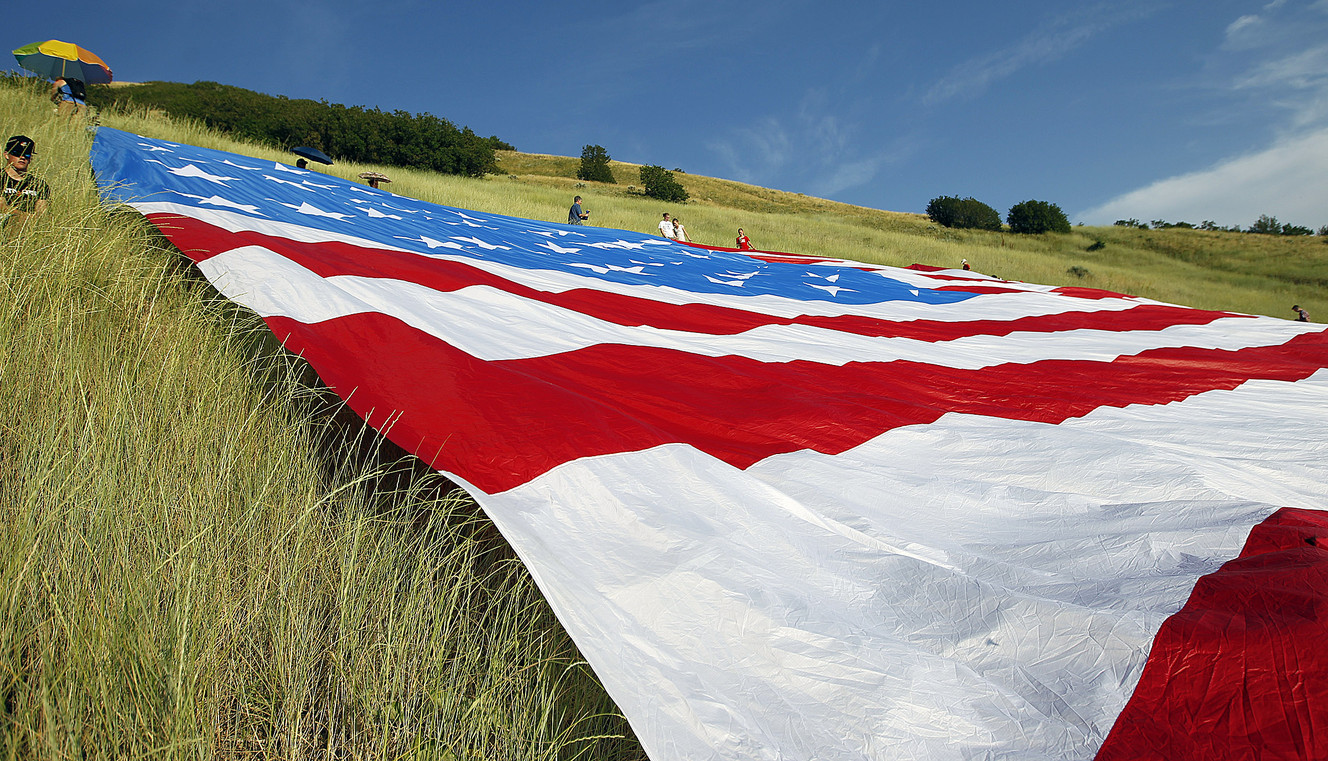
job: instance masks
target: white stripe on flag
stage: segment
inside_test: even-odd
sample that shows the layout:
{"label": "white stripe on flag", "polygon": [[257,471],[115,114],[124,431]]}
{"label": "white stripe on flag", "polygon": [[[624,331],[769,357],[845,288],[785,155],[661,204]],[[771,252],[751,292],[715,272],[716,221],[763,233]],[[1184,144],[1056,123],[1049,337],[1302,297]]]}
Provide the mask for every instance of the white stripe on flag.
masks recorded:
{"label": "white stripe on flag", "polygon": [[[844,759],[1091,758],[1134,688],[1158,626],[1184,602],[1195,580],[1237,555],[1250,528],[1282,505],[1316,508],[1328,471],[1328,446],[1316,421],[1328,400],[1328,370],[1297,384],[1255,380],[1233,391],[1213,391],[1160,407],[1100,408],[1085,417],[1053,425],[952,414],[931,425],[899,428],[838,457],[807,452],[778,455],[741,472],[681,445],[571,462],[507,492],[478,498],[530,568],[654,759]],[[1266,458],[1270,437],[1287,441],[1287,458]]]}
{"label": "white stripe on flag", "polygon": [[894,337],[870,337],[803,325],[769,325],[731,336],[618,325],[482,285],[443,293],[408,281],[350,276],[324,277],[261,247],[249,245],[206,260],[198,265],[219,291],[264,317],[285,316],[307,324],[370,311],[387,314],[483,360],[504,360],[546,356],[602,344],[616,344],[667,348],[703,356],[740,356],[764,362],[808,361],[834,365],[856,362],[912,361],[960,369],[978,369],[1004,363],[1029,363],[1047,360],[1109,361],[1153,349],[1173,347],[1211,348],[1229,350],[1279,345],[1296,335],[1321,329],[1309,324],[1269,318],[1227,317],[1204,325],[1178,325],[1155,331],[1078,330],[967,337],[941,342]]}

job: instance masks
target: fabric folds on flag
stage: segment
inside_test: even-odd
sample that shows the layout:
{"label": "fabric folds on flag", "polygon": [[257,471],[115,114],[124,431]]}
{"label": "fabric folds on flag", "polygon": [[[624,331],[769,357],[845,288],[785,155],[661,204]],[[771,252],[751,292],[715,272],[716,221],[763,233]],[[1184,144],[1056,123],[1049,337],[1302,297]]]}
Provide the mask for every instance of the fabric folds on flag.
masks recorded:
{"label": "fabric folds on flag", "polygon": [[1323,655],[1328,479],[1328,340],[1321,325],[1181,307],[1115,293],[1005,281],[968,271],[894,268],[815,257],[702,248],[634,232],[536,221],[434,205],[285,165],[100,128],[91,157],[103,198],[135,207],[187,254],[220,292],[255,312],[371,425],[468,489],[508,539],[654,759],[1005,759],[1322,757],[1328,754],[1328,656]]}

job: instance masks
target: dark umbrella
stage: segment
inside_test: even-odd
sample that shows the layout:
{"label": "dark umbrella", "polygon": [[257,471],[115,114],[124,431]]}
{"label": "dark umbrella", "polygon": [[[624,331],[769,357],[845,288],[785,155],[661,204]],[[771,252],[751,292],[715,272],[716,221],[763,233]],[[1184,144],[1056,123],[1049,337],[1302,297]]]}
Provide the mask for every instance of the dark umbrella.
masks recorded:
{"label": "dark umbrella", "polygon": [[19,64],[24,68],[50,79],[75,79],[88,84],[108,83],[112,81],[112,70],[96,55],[74,44],[55,40],[47,40],[26,45],[12,51]]}
{"label": "dark umbrella", "polygon": [[304,146],[292,148],[292,152],[304,158],[324,164],[329,165],[333,165],[333,160],[321,151],[315,148]]}

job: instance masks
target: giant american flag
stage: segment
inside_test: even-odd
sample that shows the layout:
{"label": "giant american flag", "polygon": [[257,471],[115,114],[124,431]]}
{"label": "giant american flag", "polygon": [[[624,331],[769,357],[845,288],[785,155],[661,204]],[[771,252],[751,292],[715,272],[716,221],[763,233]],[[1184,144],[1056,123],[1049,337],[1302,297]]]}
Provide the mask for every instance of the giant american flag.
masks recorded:
{"label": "giant american flag", "polygon": [[1105,291],[1010,282],[966,271],[888,267],[798,255],[706,249],[636,232],[528,220],[434,205],[282,164],[100,128],[91,158],[105,200],[133,206],[187,254],[220,293],[252,310],[368,423],[468,489],[518,553],[653,759],[1231,759],[1328,757],[1328,649],[1325,624],[1328,463],[1328,340],[1321,325],[1187,308]]}

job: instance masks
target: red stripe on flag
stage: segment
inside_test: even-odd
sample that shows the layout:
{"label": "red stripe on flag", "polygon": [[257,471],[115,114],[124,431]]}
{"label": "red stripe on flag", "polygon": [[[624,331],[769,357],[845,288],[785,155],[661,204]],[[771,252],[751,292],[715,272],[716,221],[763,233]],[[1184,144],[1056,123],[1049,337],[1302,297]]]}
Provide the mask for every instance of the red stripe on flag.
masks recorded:
{"label": "red stripe on flag", "polygon": [[1284,508],[1253,529],[1240,556],[1200,579],[1182,610],[1166,620],[1157,635],[1139,684],[1096,757],[1098,761],[1284,759],[1328,759],[1328,700],[1328,633],[1328,512]]}
{"label": "red stripe on flag", "polygon": [[[933,422],[947,411],[1051,423],[1087,414],[1097,407],[1168,403],[1214,389],[1232,389],[1253,378],[1299,381],[1328,363],[1328,337],[1321,333],[1301,334],[1282,345],[1232,351],[1189,348],[1156,349],[1108,362],[1056,360],[964,370],[907,361],[829,365],[803,361],[767,363],[740,357],[703,357],[673,350],[613,344],[528,359],[483,361],[386,315],[366,312],[308,325],[284,317],[267,318],[271,329],[299,354],[364,418],[381,430],[387,417],[398,412],[388,437],[437,468],[457,474],[490,494],[512,488],[572,459],[684,442],[741,469],[774,454],[807,449],[835,455],[899,426]],[[450,431],[465,431],[465,437],[447,438]]]}
{"label": "red stripe on flag", "polygon": [[[573,310],[614,324],[651,327],[715,335],[732,335],[766,325],[804,325],[865,336],[910,338],[927,341],[942,341],[978,335],[1002,336],[1017,332],[1049,332],[1082,329],[1125,330],[1157,330],[1176,325],[1202,325],[1226,317],[1248,317],[1238,314],[1160,305],[1144,305],[1121,311],[1076,311],[1007,320],[940,321],[930,320],[892,321],[849,315],[784,318],[739,309],[703,304],[671,304],[588,288],[555,293],[534,290],[464,263],[410,253],[361,247],[339,242],[302,243],[249,231],[233,233],[191,218],[156,213],[148,217],[184,251],[199,263],[221,252],[252,244],[274,251],[325,278],[340,275],[398,278],[444,292],[484,284],[525,298]],[[968,288],[942,288],[975,292],[1018,292],[1013,290],[976,285]]]}

